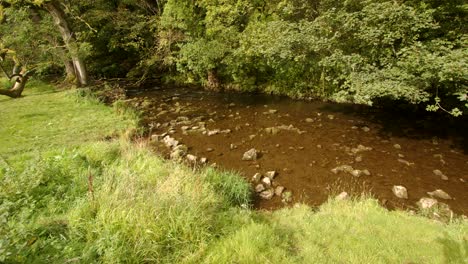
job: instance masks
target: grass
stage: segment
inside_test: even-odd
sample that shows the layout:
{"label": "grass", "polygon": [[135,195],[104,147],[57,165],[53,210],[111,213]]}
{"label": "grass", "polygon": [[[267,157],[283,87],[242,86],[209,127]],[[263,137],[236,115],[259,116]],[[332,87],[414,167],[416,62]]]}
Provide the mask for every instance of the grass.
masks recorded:
{"label": "grass", "polygon": [[[5,157],[0,164],[0,263],[263,263],[466,263],[468,259],[468,224],[462,219],[447,224],[399,211],[387,211],[371,198],[360,197],[347,201],[332,200],[318,208],[299,205],[273,212],[258,212],[247,208],[251,198],[250,185],[236,174],[209,169],[195,171],[182,165],[162,160],[148,150],[145,142],[130,143],[125,139],[101,141],[106,137],[135,127],[133,115],[123,115],[88,98],[79,98],[72,92],[56,92],[52,88],[36,84],[22,99],[0,99],[1,140],[0,155]],[[66,122],[59,126],[43,126],[49,120]],[[21,136],[10,137],[9,131],[22,130]]]}

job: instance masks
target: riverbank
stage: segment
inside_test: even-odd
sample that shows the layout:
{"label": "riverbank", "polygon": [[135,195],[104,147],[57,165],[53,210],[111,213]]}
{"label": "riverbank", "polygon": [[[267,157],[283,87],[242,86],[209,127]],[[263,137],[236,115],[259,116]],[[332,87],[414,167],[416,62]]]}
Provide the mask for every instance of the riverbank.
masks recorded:
{"label": "riverbank", "polygon": [[35,83],[33,88],[28,88],[24,97],[14,100],[0,97],[0,221],[0,261],[7,263],[57,263],[66,262],[89,263],[155,262],[164,263],[250,263],[259,261],[273,263],[334,263],[338,262],[359,263],[400,263],[404,262],[445,263],[461,263],[467,260],[466,246],[468,227],[466,220],[452,219],[448,224],[398,211],[387,211],[371,198],[358,196],[342,200],[332,199],[316,209],[300,204],[272,212],[251,210],[251,185],[234,173],[217,171],[211,168],[194,169],[164,160],[150,151],[147,140],[135,140],[131,144],[127,138],[136,131],[136,116],[130,112],[104,106],[91,98],[84,98],[71,91],[57,91],[47,85]]}

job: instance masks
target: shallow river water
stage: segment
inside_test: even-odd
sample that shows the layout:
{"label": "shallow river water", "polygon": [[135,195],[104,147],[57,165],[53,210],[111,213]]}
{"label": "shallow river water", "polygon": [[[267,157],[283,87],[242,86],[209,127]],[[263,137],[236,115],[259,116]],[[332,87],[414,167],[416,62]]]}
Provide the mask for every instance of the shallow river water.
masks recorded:
{"label": "shallow river water", "polygon": [[[345,191],[352,195],[368,193],[375,197],[388,208],[416,209],[416,201],[423,197],[431,197],[428,193],[440,189],[450,195],[451,199],[436,198],[441,202],[448,204],[455,213],[468,215],[468,154],[466,150],[468,135],[458,121],[453,123],[425,115],[424,120],[408,111],[390,111],[358,106],[340,105],[330,103],[298,101],[285,98],[259,95],[227,93],[213,93],[192,88],[177,88],[163,89],[159,88],[138,93],[129,93],[129,97],[144,109],[144,123],[149,127],[150,135],[167,134],[189,147],[188,152],[200,158],[207,158],[209,165],[214,163],[221,168],[238,171],[250,181],[255,173],[278,172],[273,182],[292,192],[292,202],[302,202],[315,206],[325,202],[329,196]],[[275,209],[285,205],[281,198],[276,196],[269,200],[256,198],[255,207],[263,209]],[[397,198],[391,190],[396,185],[407,187],[408,199]],[[259,152],[258,160],[242,161],[243,154],[253,148]],[[169,158],[170,151],[161,144],[155,144],[156,150]]]}

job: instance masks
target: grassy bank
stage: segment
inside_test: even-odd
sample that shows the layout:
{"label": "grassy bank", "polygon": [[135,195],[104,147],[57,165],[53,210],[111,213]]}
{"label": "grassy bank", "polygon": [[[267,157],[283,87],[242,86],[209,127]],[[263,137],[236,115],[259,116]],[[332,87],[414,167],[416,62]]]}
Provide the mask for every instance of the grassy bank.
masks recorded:
{"label": "grassy bank", "polygon": [[462,263],[468,261],[468,223],[460,221],[445,224],[402,212],[390,212],[382,208],[373,199],[359,198],[349,201],[331,201],[317,209],[301,205],[273,212],[258,212],[248,209],[251,195],[249,184],[235,174],[208,169],[196,171],[181,165],[165,161],[150,152],[145,142],[131,143],[124,139],[104,140],[108,135],[116,135],[135,128],[134,116],[127,114],[123,115],[88,98],[80,98],[73,92],[58,92],[43,84],[36,84],[23,98],[15,100],[0,97],[0,246],[0,262],[11,263],[289,263]]}

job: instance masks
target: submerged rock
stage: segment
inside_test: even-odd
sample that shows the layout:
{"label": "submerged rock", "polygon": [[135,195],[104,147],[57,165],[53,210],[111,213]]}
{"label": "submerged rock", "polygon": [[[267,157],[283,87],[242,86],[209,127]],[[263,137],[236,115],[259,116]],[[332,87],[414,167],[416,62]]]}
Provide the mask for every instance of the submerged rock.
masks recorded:
{"label": "submerged rock", "polygon": [[254,148],[253,148],[249,150],[243,154],[242,160],[245,161],[252,161],[257,160],[258,156],[258,153],[256,149]]}
{"label": "submerged rock", "polygon": [[432,197],[435,197],[448,200],[452,199],[452,197],[444,191],[440,189],[438,189],[432,192],[428,192],[426,193]]}
{"label": "submerged rock", "polygon": [[443,180],[448,180],[448,177],[441,171],[437,169],[432,171],[434,172],[433,173],[437,176],[438,176]]}
{"label": "submerged rock", "polygon": [[396,197],[403,199],[408,199],[407,189],[403,186],[393,186],[392,191]]}

